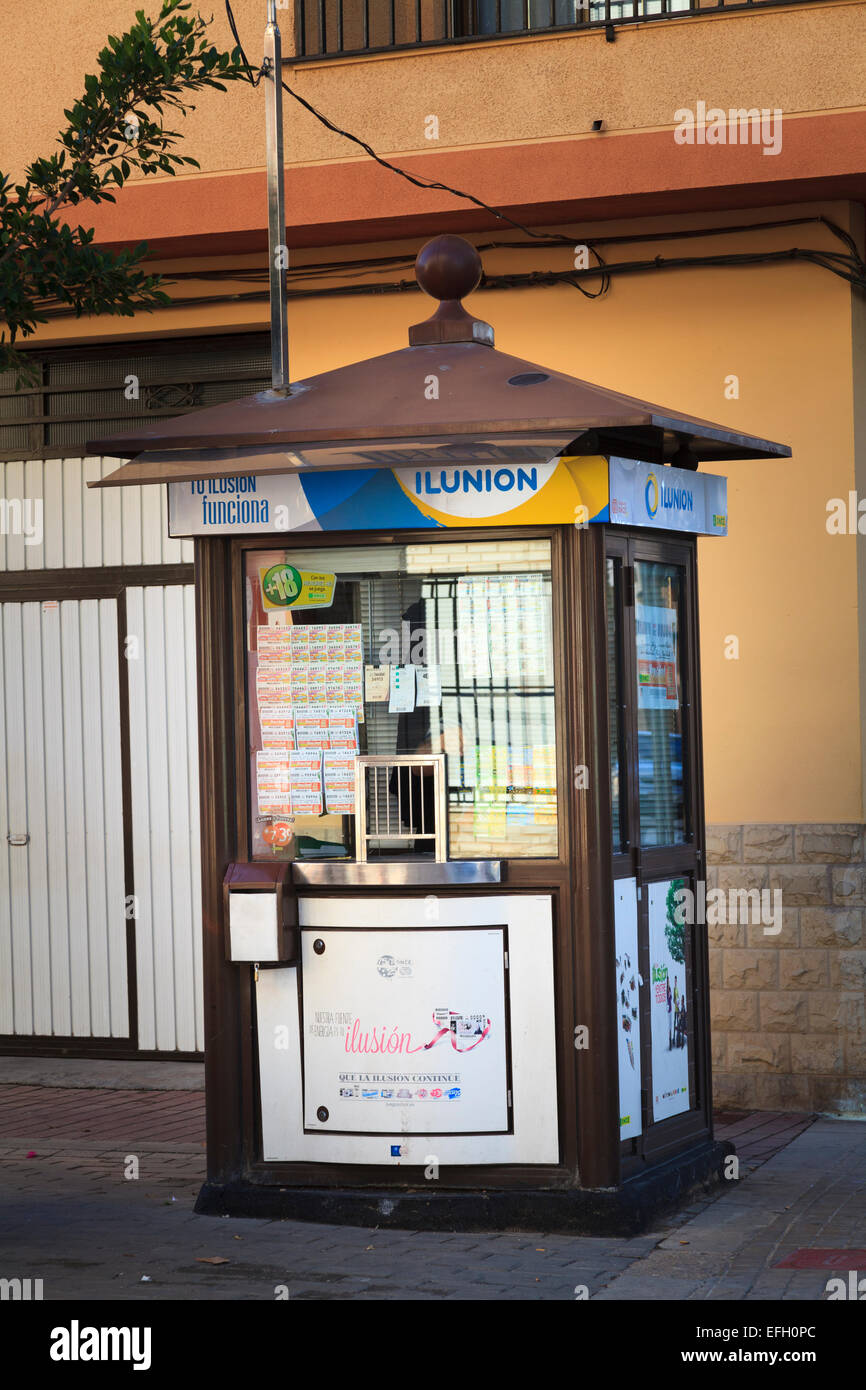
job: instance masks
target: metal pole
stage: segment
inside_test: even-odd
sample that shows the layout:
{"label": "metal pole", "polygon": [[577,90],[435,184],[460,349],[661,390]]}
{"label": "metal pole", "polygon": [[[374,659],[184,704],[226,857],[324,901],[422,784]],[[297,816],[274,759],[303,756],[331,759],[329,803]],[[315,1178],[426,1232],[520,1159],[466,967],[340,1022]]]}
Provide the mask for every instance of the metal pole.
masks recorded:
{"label": "metal pole", "polygon": [[281,65],[281,38],[276,16],[276,0],[268,0],[267,19],[264,42],[266,109],[267,182],[268,194],[269,276],[271,333],[272,390],[281,396],[290,394],[289,375],[286,284],[286,272],[288,265],[288,249],[285,241],[286,231],[283,155],[283,127]]}

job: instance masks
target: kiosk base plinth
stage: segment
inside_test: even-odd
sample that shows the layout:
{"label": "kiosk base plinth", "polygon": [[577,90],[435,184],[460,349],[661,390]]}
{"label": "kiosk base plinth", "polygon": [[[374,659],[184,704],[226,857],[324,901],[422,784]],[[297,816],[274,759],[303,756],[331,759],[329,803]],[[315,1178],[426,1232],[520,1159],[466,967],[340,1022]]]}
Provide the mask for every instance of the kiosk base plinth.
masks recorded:
{"label": "kiosk base plinth", "polygon": [[560,1232],[588,1235],[632,1236],[645,1232],[652,1223],[722,1184],[725,1158],[736,1151],[730,1143],[709,1141],[637,1176],[616,1189],[507,1189],[465,1190],[413,1187],[384,1189],[289,1187],[238,1179],[224,1183],[205,1181],[194,1208],[198,1214],[295,1220],[342,1225],[398,1229],[466,1231],[502,1230]]}

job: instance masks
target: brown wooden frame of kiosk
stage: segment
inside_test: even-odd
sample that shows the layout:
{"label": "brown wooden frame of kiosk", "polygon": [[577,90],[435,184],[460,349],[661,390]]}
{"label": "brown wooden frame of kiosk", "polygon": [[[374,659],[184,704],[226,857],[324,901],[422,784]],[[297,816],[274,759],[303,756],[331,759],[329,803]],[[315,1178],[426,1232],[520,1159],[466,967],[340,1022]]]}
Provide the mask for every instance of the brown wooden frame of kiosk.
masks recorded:
{"label": "brown wooden frame of kiosk", "polygon": [[[395,1224],[543,1224],[609,1232],[637,1229],[663,1205],[714,1179],[729,1148],[712,1142],[706,937],[694,932],[693,1005],[698,1043],[690,1060],[693,1106],[686,1115],[645,1127],[641,1139],[618,1142],[619,1127],[612,889],[613,879],[634,874],[636,852],[612,855],[604,570],[606,553],[622,555],[631,541],[640,555],[683,563],[687,569],[688,657],[683,671],[693,722],[688,798],[695,815],[688,845],[660,851],[642,873],[696,875],[704,860],[694,538],[665,540],[594,527],[535,528],[518,534],[551,538],[556,662],[558,781],[569,788],[575,763],[605,772],[560,800],[560,856],[555,860],[511,859],[501,888],[436,885],[438,895],[549,890],[554,899],[555,979],[560,1163],[554,1166],[466,1167],[438,1179],[435,1201],[420,1169],[292,1163],[266,1163],[261,1160],[260,1104],[253,1009],[253,972],[227,962],[222,884],[226,864],[244,858],[247,835],[247,790],[242,616],[231,596],[240,592],[241,554],[262,541],[196,541],[196,580],[200,693],[203,915],[204,940],[208,1178],[197,1209],[242,1214],[256,1212],[383,1223],[380,1196],[417,1191],[398,1202]],[[515,529],[460,531],[460,540],[512,539]],[[382,888],[304,889],[305,894],[377,896]],[[374,541],[431,541],[429,531],[375,534]],[[574,1049],[574,1029],[584,1023],[596,1042],[590,1049]],[[359,542],[354,532],[327,534],[328,547]],[[321,544],[320,534],[292,536],[292,549]],[[400,888],[401,896],[424,896],[429,888]],[[654,1180],[634,1185],[634,1178],[652,1169]],[[512,1197],[497,1203],[494,1188]],[[567,1192],[571,1202],[551,1200]]]}
{"label": "brown wooden frame of kiosk", "polygon": [[[695,534],[601,523],[382,530],[258,532],[239,536],[195,537],[208,1175],[197,1204],[198,1211],[412,1227],[566,1229],[596,1234],[642,1230],[657,1214],[718,1181],[729,1147],[713,1141],[709,1042],[708,953],[705,929],[689,928],[687,954],[689,1108],[680,1115],[652,1122],[649,988],[640,994],[643,1092],[640,1136],[621,1141],[613,898],[615,883],[634,878],[639,892],[639,971],[649,983],[646,885],[675,877],[693,885],[705,877],[705,861]],[[250,549],[285,547],[314,554],[317,547],[508,540],[546,538],[551,548],[558,839],[557,857],[505,859],[499,884],[417,879],[413,885],[294,885],[299,897],[361,900],[398,892],[401,898],[459,896],[549,894],[552,900],[558,1163],[447,1163],[431,1184],[422,1165],[263,1160],[254,968],[227,959],[224,882],[227,866],[249,863],[247,695],[244,637],[244,558]],[[639,845],[639,753],[635,719],[634,566],[646,560],[681,566],[681,696],[687,754],[682,771],[686,834],[680,843],[649,848]],[[572,453],[595,453],[631,441],[631,456],[663,466],[676,447],[678,464],[695,470],[698,452],[711,457],[780,456],[790,451],[747,436],[726,437],[719,427],[658,411],[646,419],[639,453],[633,402],[617,397],[633,413],[608,442],[601,421]],[[455,271],[438,313],[442,342],[474,343],[473,352],[494,352],[459,305],[443,316],[473,278]],[[208,460],[166,465],[164,454],[148,467],[147,454],[100,484],[210,477]],[[215,435],[202,428],[217,406],[163,426],[168,451],[185,444],[213,448]],[[91,446],[109,454],[159,448],[158,430],[153,427]],[[623,779],[615,828],[610,775],[611,707]],[[255,455],[238,465],[236,449],[222,472],[259,473]],[[617,637],[611,671],[608,595],[612,594]],[[587,1028],[591,1046],[575,1047],[576,1028]],[[574,786],[577,765],[589,769],[588,785]],[[265,445],[251,436],[246,415],[242,447]],[[304,470],[296,456],[285,472]]]}

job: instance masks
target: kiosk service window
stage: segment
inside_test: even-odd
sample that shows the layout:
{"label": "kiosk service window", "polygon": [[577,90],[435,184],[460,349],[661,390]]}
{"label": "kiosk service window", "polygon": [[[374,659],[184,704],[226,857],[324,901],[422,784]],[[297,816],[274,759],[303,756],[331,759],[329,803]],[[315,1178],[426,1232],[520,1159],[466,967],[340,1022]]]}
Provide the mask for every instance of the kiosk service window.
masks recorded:
{"label": "kiosk service window", "polygon": [[246,551],[246,626],[251,854],[257,858],[345,859],[554,857],[558,852],[550,543],[541,539],[304,548]]}

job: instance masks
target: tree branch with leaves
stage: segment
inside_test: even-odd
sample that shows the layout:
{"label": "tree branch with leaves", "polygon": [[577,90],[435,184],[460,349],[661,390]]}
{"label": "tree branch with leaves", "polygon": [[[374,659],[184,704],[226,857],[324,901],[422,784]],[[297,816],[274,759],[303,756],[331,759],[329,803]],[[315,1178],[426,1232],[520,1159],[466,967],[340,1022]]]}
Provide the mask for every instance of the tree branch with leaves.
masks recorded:
{"label": "tree branch with leaves", "polygon": [[189,96],[210,87],[225,92],[227,82],[248,78],[238,49],[222,52],[207,40],[207,22],[184,0],[165,0],[155,21],[137,10],[134,25],[120,37],[110,36],[98,57],[98,73],[86,75],[84,95],[63,113],[68,123],[58,136],[58,151],[29,165],[20,184],[0,172],[0,326],[0,372],[14,370],[17,387],[33,379],[32,366],[18,345],[48,319],[48,307],[56,302],[71,307],[77,317],[90,314],[132,315],[168,305],[171,298],[160,288],[162,278],[140,268],[147,254],[146,243],[115,252],[93,245],[94,230],[70,224],[67,212],[78,205],[115,201],[112,189],[122,188],[132,174],[174,176],[185,167],[200,167],[195,159],[175,152],[182,135],[165,124],[168,112],[185,115],[194,108]]}

